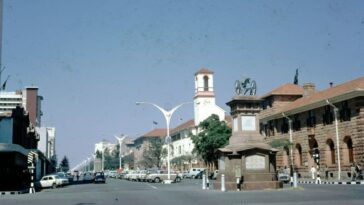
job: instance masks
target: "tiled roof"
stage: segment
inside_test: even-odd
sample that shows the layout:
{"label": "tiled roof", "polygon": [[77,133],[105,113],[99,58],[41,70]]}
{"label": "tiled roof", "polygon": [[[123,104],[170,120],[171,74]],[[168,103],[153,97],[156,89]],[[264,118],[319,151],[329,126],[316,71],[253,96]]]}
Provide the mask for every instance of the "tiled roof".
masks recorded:
{"label": "tiled roof", "polygon": [[295,84],[287,83],[275,89],[261,97],[264,98],[274,95],[303,95],[304,91],[303,87]]}
{"label": "tiled roof", "polygon": [[214,72],[209,70],[206,68],[201,68],[200,70],[195,73],[195,75],[200,74],[213,74]]}
{"label": "tiled roof", "polygon": [[191,128],[195,126],[194,123],[194,119],[191,119],[186,122],[181,124],[172,130],[171,131],[171,135],[172,135],[183,130]]}
{"label": "tiled roof", "polygon": [[163,128],[158,128],[154,129],[148,132],[141,136],[144,137],[165,137],[167,132],[167,130]]}
{"label": "tiled roof", "polygon": [[364,96],[364,76],[359,78],[339,85],[326,89],[327,90],[320,91],[308,96],[300,98],[293,102],[277,110],[274,114],[267,118],[273,117],[282,113],[290,114],[294,114],[296,113],[305,111],[328,104],[326,102],[327,99],[332,103],[338,102],[352,98],[358,95],[360,96]]}

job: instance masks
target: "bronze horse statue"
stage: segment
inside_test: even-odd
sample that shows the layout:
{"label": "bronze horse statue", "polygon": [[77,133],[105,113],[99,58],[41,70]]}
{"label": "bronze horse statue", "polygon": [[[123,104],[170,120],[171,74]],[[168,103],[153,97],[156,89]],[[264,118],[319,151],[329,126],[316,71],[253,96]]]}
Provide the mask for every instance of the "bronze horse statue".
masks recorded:
{"label": "bronze horse statue", "polygon": [[251,80],[250,78],[247,78],[241,81],[237,80],[235,83],[235,91],[237,95],[246,95],[255,96],[256,94],[257,86],[255,80]]}

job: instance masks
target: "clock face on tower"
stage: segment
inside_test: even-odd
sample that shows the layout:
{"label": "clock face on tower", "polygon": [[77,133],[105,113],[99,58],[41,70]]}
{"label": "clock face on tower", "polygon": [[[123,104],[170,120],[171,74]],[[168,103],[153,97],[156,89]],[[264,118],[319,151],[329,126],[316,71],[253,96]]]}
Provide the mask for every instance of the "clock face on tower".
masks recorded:
{"label": "clock face on tower", "polygon": [[203,104],[206,105],[210,104],[210,100],[207,100],[207,99],[203,101]]}

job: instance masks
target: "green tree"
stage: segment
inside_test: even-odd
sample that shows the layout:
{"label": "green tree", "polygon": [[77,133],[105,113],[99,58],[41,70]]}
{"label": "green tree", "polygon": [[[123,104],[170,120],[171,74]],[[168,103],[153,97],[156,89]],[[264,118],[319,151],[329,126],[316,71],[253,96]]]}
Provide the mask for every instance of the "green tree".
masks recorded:
{"label": "green tree", "polygon": [[69,170],[69,162],[67,157],[65,156],[64,156],[59,165],[60,169],[60,171],[64,172],[68,172]]}
{"label": "green tree", "polygon": [[149,147],[143,151],[143,162],[144,166],[150,168],[154,167],[158,167],[158,169],[161,165],[161,159],[164,157],[165,153],[164,149],[163,148],[163,140],[160,138],[151,138],[149,142]]}
{"label": "green tree", "polygon": [[128,164],[130,169],[133,169],[134,167],[134,155],[132,154],[130,154],[125,156],[122,158],[123,168],[125,164]]}
{"label": "green tree", "polygon": [[118,169],[119,165],[119,157],[118,152],[119,154],[119,150],[115,151],[115,149],[112,151],[108,151],[110,150],[106,148],[104,151],[104,169],[107,170],[113,170]]}
{"label": "green tree", "polygon": [[218,156],[216,152],[218,148],[220,148],[228,144],[229,137],[231,136],[231,130],[224,121],[220,121],[217,115],[213,114],[205,120],[200,123],[198,127],[201,131],[196,135],[192,135],[192,140],[195,145],[194,152],[199,155],[203,159],[205,163],[209,165],[212,163],[215,165],[217,165]]}

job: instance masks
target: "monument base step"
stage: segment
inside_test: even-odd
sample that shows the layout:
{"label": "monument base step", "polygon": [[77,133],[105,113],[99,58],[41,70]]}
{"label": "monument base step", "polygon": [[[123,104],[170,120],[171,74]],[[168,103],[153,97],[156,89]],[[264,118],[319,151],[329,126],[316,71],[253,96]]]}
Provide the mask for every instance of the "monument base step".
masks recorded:
{"label": "monument base step", "polygon": [[[278,181],[257,181],[255,182],[245,182],[241,184],[240,183],[240,187],[241,191],[248,190],[255,190],[274,189],[278,189],[283,188],[283,183]],[[226,183],[225,181],[225,189],[228,191],[237,191],[238,188],[236,182],[227,181]],[[214,189],[217,190],[221,190],[221,183],[220,181],[216,181],[215,183],[214,181]]]}

